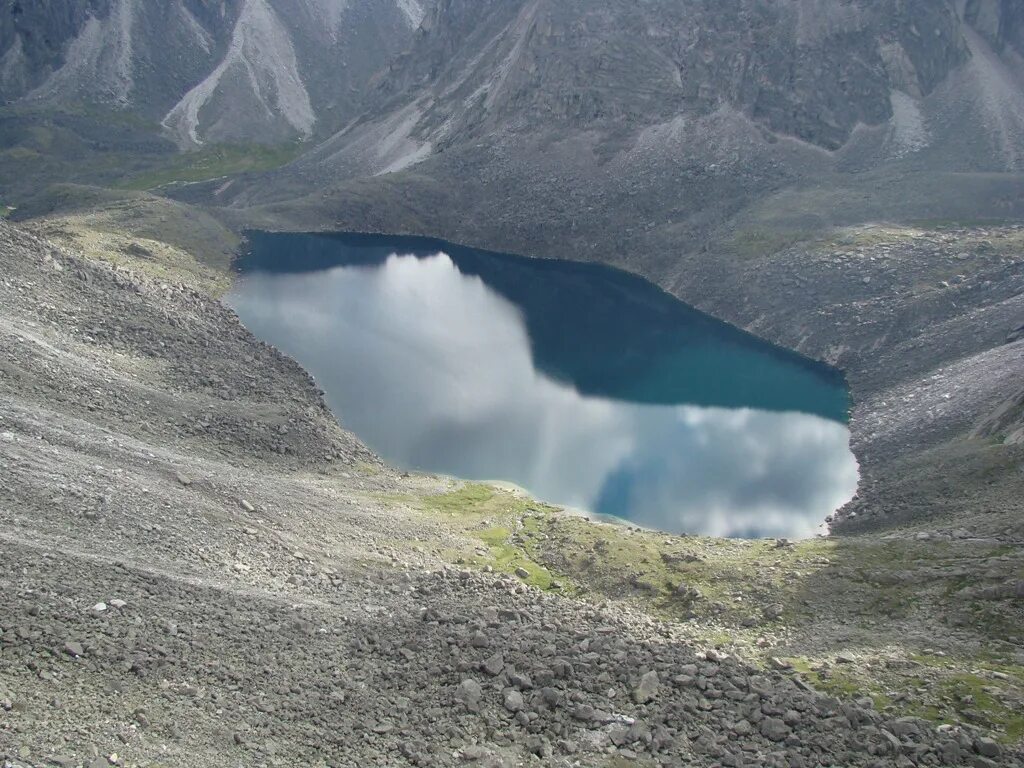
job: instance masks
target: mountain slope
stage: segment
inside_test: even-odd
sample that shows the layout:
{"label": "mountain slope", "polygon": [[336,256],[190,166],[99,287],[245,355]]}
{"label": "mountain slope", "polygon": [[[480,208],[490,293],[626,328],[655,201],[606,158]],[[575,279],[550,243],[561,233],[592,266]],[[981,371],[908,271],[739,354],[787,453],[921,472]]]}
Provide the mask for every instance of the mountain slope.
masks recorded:
{"label": "mountain slope", "polygon": [[164,118],[163,123],[181,142],[200,144],[200,131],[203,121],[202,111],[220,99],[221,103],[217,119],[205,132],[223,138],[243,138],[250,129],[246,117],[259,114],[266,130],[286,138],[292,133],[304,138],[310,138],[316,119],[309,96],[299,71],[295,50],[278,16],[265,0],[248,0],[244,5],[234,29],[229,49],[217,67],[201,82],[192,88]]}
{"label": "mountain slope", "polygon": [[47,765],[93,768],[101,763],[176,768],[234,765],[455,766],[467,764],[613,768],[628,763],[701,766],[879,765],[1018,766],[1023,686],[1020,664],[1020,526],[1007,536],[944,530],[929,542],[910,530],[893,535],[782,544],[678,537],[585,521],[515,494],[390,470],[337,425],[308,374],[246,331],[226,307],[174,281],[94,262],[0,221],[0,552],[6,567],[0,570],[0,761],[11,768]]}
{"label": "mountain slope", "polygon": [[769,4],[750,2],[554,2],[550,0],[467,2],[445,0],[425,21],[409,52],[397,58],[367,101],[364,115],[271,177],[214,190],[190,189],[182,197],[230,208],[240,219],[277,226],[424,233],[516,252],[601,260],[642,273],[694,304],[707,301],[705,276],[733,269],[733,242],[750,237],[782,242],[837,226],[879,221],[1010,219],[1024,215],[1019,192],[1024,151],[1024,82],[1015,34],[1020,13],[1014,3],[895,2],[792,0]]}
{"label": "mountain slope", "polygon": [[[243,209],[266,206],[304,225],[346,211],[355,228],[428,232],[476,242],[485,230],[491,245],[521,250],[565,249],[623,264],[614,242],[637,241],[634,248],[710,249],[742,208],[783,188],[820,181],[835,189],[847,189],[852,205],[830,211],[831,223],[855,223],[875,219],[871,198],[858,191],[866,173],[921,180],[897,216],[930,209],[932,217],[985,216],[987,199],[950,203],[929,173],[1017,173],[1024,162],[1024,70],[1014,31],[1019,12],[1010,4],[958,8],[951,2],[743,2],[557,3],[546,0],[470,3],[446,0],[426,19],[411,49],[393,61],[388,74],[366,98],[366,113],[278,174],[249,188],[237,187],[211,201]],[[647,263],[642,271],[661,281],[663,268]],[[996,33],[981,21],[997,15]],[[444,205],[420,206],[417,201],[437,199]]]}
{"label": "mountain slope", "polygon": [[172,0],[155,4],[138,0],[92,0],[85,4],[63,0],[42,5],[6,0],[0,7],[0,99],[18,104],[64,107],[81,103],[99,104],[130,111],[162,123],[183,147],[210,141],[281,142],[335,129],[350,119],[369,78],[408,44],[427,7],[416,0],[215,0]]}
{"label": "mountain slope", "polygon": [[[914,101],[927,97],[970,57],[959,20],[950,4],[929,2],[836,5],[816,2],[785,2],[770,6],[748,3],[656,2],[638,6],[626,2],[558,3],[535,0],[528,2],[442,3],[413,48],[392,65],[390,78],[376,93],[379,113],[389,115],[414,105],[422,113],[413,132],[438,147],[455,146],[497,132],[527,135],[546,130],[595,131],[623,138],[642,129],[678,121],[697,122],[725,109],[780,137],[791,137],[831,151],[846,145],[857,125],[883,125],[893,114],[892,95],[895,90]],[[322,162],[348,144],[342,133],[309,162]]]}

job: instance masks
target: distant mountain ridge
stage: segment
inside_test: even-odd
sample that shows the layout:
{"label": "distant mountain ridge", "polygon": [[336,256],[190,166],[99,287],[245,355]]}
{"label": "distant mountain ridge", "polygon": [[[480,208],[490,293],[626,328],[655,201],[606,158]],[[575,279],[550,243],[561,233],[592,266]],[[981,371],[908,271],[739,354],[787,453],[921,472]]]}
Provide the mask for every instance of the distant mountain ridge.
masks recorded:
{"label": "distant mountain ridge", "polygon": [[[586,254],[608,245],[595,240],[612,216],[617,237],[634,250],[660,251],[668,241],[704,249],[744,207],[798,184],[845,190],[842,203],[816,209],[821,194],[771,213],[769,227],[782,217],[787,227],[876,220],[881,215],[972,216],[998,206],[1002,216],[1021,207],[1000,191],[951,204],[943,184],[922,173],[1024,173],[1024,5],[1014,0],[454,0],[88,0],[30,4],[23,0],[0,0],[0,97],[16,108],[96,104],[139,116],[185,150],[212,143],[280,145],[302,140],[297,159],[271,175],[177,191],[185,200],[239,209],[273,208],[277,220],[397,232],[420,232],[526,252],[557,242]],[[872,172],[919,185],[891,206],[858,188]]]}
{"label": "distant mountain ridge", "polygon": [[[372,107],[360,125],[347,127],[306,159],[305,167],[322,164],[342,177],[398,171],[448,147],[495,136],[588,131],[613,140],[647,130],[680,137],[699,154],[705,139],[700,124],[716,119],[749,124],[770,142],[789,137],[828,151],[848,150],[851,163],[873,165],[958,141],[957,133],[978,128],[970,140],[992,143],[966,159],[968,168],[1019,169],[1024,153],[1024,7],[1009,0],[839,2],[835,0],[785,0],[776,3],[657,0],[639,5],[622,0],[594,3],[583,0],[441,0],[411,48],[392,62],[389,75],[368,99]],[[867,137],[865,129],[888,127]],[[959,146],[946,154],[963,155]]]}
{"label": "distant mountain ridge", "polygon": [[721,0],[654,0],[639,5],[625,0],[171,0],[58,0],[46,3],[0,0],[0,100],[17,104],[97,104],[132,111],[157,122],[182,148],[223,141],[270,143],[333,137],[311,159],[333,175],[356,176],[400,171],[448,147],[494,135],[587,130],[622,136],[649,127],[700,134],[698,122],[732,114],[775,136],[793,138],[832,152],[853,145],[862,158],[861,128],[890,126],[889,134],[868,142],[880,161],[900,158],[944,142],[931,125],[939,117],[961,132],[972,113],[990,145],[969,163],[980,168],[984,152],[991,170],[1018,166],[1024,153],[1024,6],[1012,0]]}
{"label": "distant mountain ridge", "polygon": [[185,148],[209,141],[283,142],[332,131],[351,118],[369,79],[409,43],[431,0],[160,0],[57,0],[45,3],[5,0],[0,5],[0,99],[9,103],[55,105],[91,103],[134,111],[161,124]]}

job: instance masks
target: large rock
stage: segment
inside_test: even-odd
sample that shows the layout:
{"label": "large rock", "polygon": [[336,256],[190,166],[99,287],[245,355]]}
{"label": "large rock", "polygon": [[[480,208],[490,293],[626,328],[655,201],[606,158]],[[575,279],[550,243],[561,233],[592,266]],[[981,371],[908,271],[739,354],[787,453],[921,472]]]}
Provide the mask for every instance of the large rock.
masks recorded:
{"label": "large rock", "polygon": [[790,729],[783,720],[772,717],[763,719],[759,728],[761,734],[765,737],[773,741],[780,742],[785,740],[790,735]]}
{"label": "large rock", "polygon": [[657,695],[659,687],[659,677],[657,671],[651,670],[642,675],[639,683],[633,691],[633,699],[638,704],[644,704],[649,702]]}
{"label": "large rock", "polygon": [[476,681],[468,677],[462,681],[455,690],[455,699],[463,703],[466,707],[472,711],[478,710],[483,693],[482,686]]}
{"label": "large rock", "polygon": [[504,707],[509,711],[515,713],[523,709],[524,705],[524,700],[522,694],[517,690],[511,689],[506,692],[504,699]]}
{"label": "large rock", "polygon": [[997,758],[1002,754],[1002,750],[999,744],[991,738],[983,737],[977,737],[974,742],[974,750],[984,757],[993,758]]}

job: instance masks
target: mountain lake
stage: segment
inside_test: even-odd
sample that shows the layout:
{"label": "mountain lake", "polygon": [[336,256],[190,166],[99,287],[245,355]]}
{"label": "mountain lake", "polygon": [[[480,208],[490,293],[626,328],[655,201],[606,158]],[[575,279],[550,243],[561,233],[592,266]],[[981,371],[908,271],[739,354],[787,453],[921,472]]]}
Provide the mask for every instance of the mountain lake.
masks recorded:
{"label": "mountain lake", "polygon": [[316,378],[338,420],[387,461],[398,467],[471,479],[515,483],[542,501],[669,532],[734,537],[809,537],[820,531],[825,517],[854,496],[859,470],[849,446],[847,387],[839,371],[767,343],[700,312],[636,276],[598,265],[493,253],[424,238],[347,234],[248,233],[248,251],[237,261],[238,278],[227,300],[251,332],[296,359]]}

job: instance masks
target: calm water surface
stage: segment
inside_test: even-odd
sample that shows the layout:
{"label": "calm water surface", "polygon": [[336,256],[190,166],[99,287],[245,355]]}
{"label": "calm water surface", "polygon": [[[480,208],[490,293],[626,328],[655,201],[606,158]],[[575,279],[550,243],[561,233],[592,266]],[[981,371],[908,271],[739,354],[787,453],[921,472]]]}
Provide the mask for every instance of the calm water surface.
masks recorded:
{"label": "calm water surface", "polygon": [[510,481],[551,502],[668,531],[730,536],[806,536],[815,533],[823,518],[854,495],[858,468],[849,448],[847,388],[837,372],[752,338],[679,302],[640,279],[603,267],[494,254],[425,239],[381,236],[248,233],[251,247],[229,300],[250,330],[300,361],[318,380],[339,420],[387,460],[405,468],[446,473],[469,479]]}

